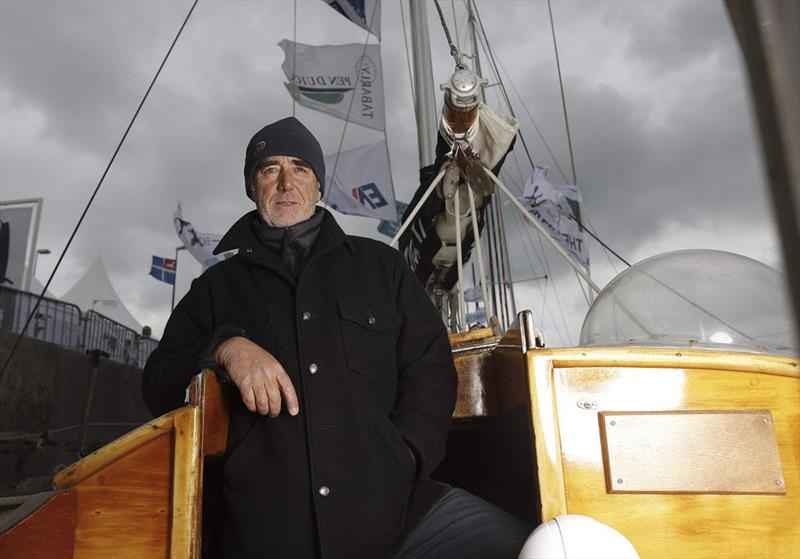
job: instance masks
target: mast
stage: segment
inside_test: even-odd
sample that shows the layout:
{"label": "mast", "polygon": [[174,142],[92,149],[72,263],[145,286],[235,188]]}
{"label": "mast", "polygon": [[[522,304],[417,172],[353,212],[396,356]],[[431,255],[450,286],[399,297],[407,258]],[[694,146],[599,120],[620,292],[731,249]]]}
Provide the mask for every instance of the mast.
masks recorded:
{"label": "mast", "polygon": [[438,132],[438,120],[436,116],[433,78],[429,34],[426,9],[426,3],[421,1],[409,0],[414,82],[414,89],[418,138],[419,161],[420,169],[433,164],[435,159],[435,142]]}

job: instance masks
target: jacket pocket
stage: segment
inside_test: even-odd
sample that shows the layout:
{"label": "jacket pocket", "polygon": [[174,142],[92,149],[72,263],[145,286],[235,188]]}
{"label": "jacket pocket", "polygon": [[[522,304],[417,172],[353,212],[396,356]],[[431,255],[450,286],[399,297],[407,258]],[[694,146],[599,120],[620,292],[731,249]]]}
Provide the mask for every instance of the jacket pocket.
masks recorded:
{"label": "jacket pocket", "polygon": [[354,371],[375,380],[388,380],[396,377],[395,337],[397,322],[397,316],[393,308],[371,302],[360,300],[339,300],[339,306],[345,355],[348,367]]}

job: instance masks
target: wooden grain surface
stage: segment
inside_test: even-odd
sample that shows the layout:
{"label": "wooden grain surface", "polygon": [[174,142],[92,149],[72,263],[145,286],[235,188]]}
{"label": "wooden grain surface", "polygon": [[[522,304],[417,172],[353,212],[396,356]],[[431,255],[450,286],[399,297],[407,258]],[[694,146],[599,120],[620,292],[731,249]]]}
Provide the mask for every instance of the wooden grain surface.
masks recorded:
{"label": "wooden grain surface", "polygon": [[222,456],[226,450],[229,428],[230,412],[223,393],[223,388],[213,371],[205,370],[195,378],[192,384],[192,403],[200,409],[202,425],[202,456]]}
{"label": "wooden grain surface", "polygon": [[156,558],[168,556],[171,494],[170,480],[172,475],[172,434],[167,432],[126,454],[123,458],[109,463],[85,479],[72,490],[78,495],[78,512],[75,533],[75,559],[126,558]]}
{"label": "wooden grain surface", "polygon": [[77,517],[78,501],[75,491],[52,493],[47,501],[39,505],[33,513],[28,515],[0,536],[0,558],[53,559],[68,559],[73,558],[74,534]]}
{"label": "wooden grain surface", "polygon": [[200,409],[194,406],[188,406],[176,411],[174,418],[172,496],[170,526],[170,559],[188,559],[192,557],[199,557],[200,531],[200,517],[202,482],[202,468],[200,420]]}
{"label": "wooden grain surface", "polygon": [[[723,354],[696,350],[598,349],[529,351],[533,378],[531,385],[537,454],[544,520],[565,512],[588,515],[619,530],[634,544],[642,558],[765,557],[800,557],[800,386],[796,359],[748,354]],[[768,410],[772,414],[786,487],[786,495],[729,495],[609,494],[606,487],[598,419],[598,412],[648,412],[671,410]]]}
{"label": "wooden grain surface", "polygon": [[107,466],[122,459],[125,455],[162,436],[172,430],[173,412],[155,419],[124,435],[55,474],[53,481],[54,489],[67,489],[90,477]]}

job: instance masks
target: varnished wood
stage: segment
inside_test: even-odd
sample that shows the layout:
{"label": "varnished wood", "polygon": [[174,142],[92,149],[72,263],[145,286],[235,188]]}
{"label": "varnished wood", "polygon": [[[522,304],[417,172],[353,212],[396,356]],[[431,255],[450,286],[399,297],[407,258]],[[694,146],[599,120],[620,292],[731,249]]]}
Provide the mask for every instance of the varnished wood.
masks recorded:
{"label": "varnished wood", "polygon": [[110,464],[119,460],[132,451],[171,431],[173,426],[172,414],[167,414],[151,421],[115,440],[57,473],[53,479],[53,484],[56,489],[67,489],[88,478],[98,471]]}
{"label": "varnished wood", "polygon": [[69,559],[73,557],[74,543],[74,535],[78,509],[77,494],[71,491],[57,493],[51,492],[35,496],[12,513],[13,517],[3,519],[5,524],[0,531],[4,536],[0,539],[0,558],[56,559]]}
{"label": "varnished wood", "polygon": [[475,328],[466,332],[453,333],[449,335],[450,344],[454,348],[460,347],[469,343],[481,340],[487,340],[495,336],[494,330],[489,327],[485,327],[481,328]]}
{"label": "varnished wood", "polygon": [[600,434],[607,490],[612,493],[781,494],[786,493],[784,480],[772,417],[768,410],[726,410],[719,411],[605,412],[599,414]]}
{"label": "varnished wood", "polygon": [[[52,517],[51,509],[64,517],[52,521],[58,528],[59,550],[66,550],[64,556],[77,558],[144,557],[196,558],[200,557],[203,449],[214,455],[223,452],[227,436],[228,412],[210,407],[225,407],[221,388],[212,372],[208,372],[194,379],[192,404],[151,421],[59,472],[54,478],[55,496],[35,511],[31,511],[11,529],[0,530],[0,551],[31,540],[44,541],[42,535],[53,529],[39,519]],[[209,426],[209,437],[204,440],[201,433],[203,421]],[[76,502],[74,510],[66,511],[63,502]],[[62,527],[72,539],[63,543]],[[42,557],[61,557],[53,553],[45,553]]]}
{"label": "varnished wood", "polygon": [[168,557],[170,524],[172,455],[172,435],[167,432],[128,453],[123,459],[111,462],[84,479],[72,489],[78,496],[78,513],[75,531],[75,559],[122,557]]}
{"label": "varnished wood", "polygon": [[553,362],[549,355],[535,351],[528,351],[527,356],[531,410],[531,423],[533,427],[534,439],[535,462],[537,469],[541,503],[541,520],[545,521],[567,513],[566,491],[562,457],[559,425],[555,407],[553,369]]}
{"label": "varnished wood", "polygon": [[190,403],[201,410],[202,432],[202,456],[219,456],[223,454],[226,448],[230,421],[229,410],[224,399],[223,388],[213,371],[205,370],[195,378],[190,388]]}
{"label": "varnished wood", "polygon": [[186,559],[199,556],[200,530],[200,516],[202,481],[202,465],[200,421],[200,409],[195,406],[189,406],[177,411],[174,416],[174,447],[170,541],[170,559]]}
{"label": "varnished wood", "polygon": [[[800,557],[800,385],[796,358],[708,351],[635,348],[576,348],[561,350],[533,350],[528,355],[531,377],[532,413],[544,520],[563,513],[586,514],[620,531],[633,543],[641,557]],[[772,414],[787,494],[781,495],[611,494],[607,491],[598,420],[599,412],[650,412],[671,410],[768,410]]]}
{"label": "varnished wood", "polygon": [[491,364],[491,351],[487,349],[479,352],[459,355],[454,358],[458,379],[457,397],[453,418],[460,418],[483,417],[496,414],[498,409],[496,398],[495,381]]}

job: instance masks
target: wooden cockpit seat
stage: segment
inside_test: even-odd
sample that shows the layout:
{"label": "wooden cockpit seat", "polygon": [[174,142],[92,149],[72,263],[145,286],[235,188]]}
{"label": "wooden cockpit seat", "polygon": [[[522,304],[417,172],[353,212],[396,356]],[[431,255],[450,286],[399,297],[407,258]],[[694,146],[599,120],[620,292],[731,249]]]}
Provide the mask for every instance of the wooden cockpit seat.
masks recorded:
{"label": "wooden cockpit seat", "polygon": [[0,522],[0,557],[53,558],[163,557],[187,558],[200,556],[202,489],[204,458],[222,454],[225,449],[229,419],[221,388],[213,373],[206,371],[195,378],[191,386],[189,405],[154,419],[56,474],[53,480],[54,491],[40,494],[32,498]]}

